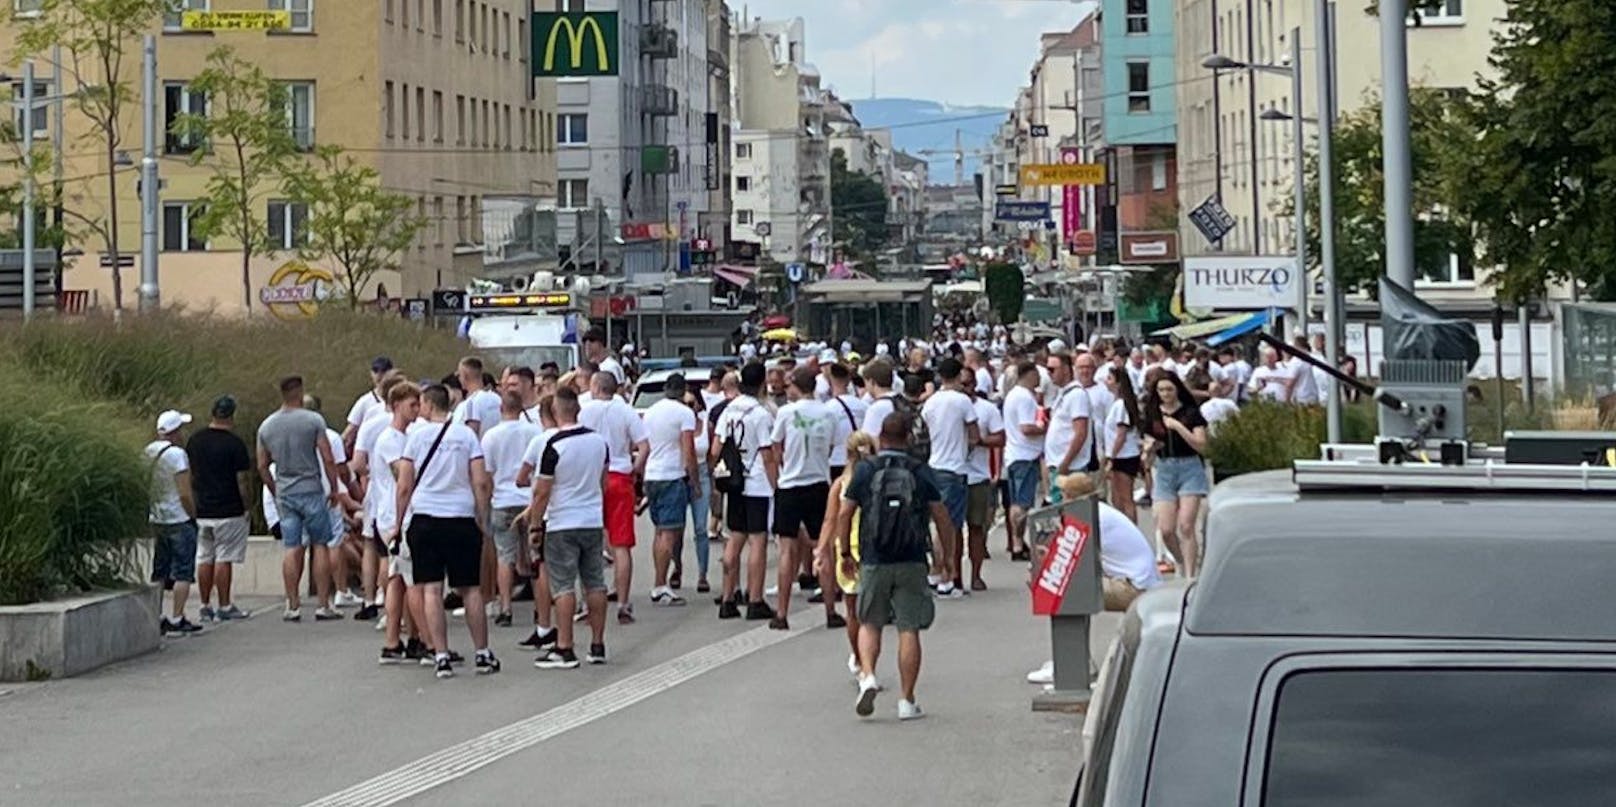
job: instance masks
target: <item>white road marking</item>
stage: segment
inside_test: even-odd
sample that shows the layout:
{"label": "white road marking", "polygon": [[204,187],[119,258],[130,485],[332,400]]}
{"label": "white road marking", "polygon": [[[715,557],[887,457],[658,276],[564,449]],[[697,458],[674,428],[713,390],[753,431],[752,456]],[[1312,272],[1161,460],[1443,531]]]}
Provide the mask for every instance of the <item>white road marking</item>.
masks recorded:
{"label": "white road marking", "polygon": [[803,633],[817,622],[810,613],[797,620],[798,625],[789,631],[775,631],[762,626],[696,650],[623,679],[550,710],[442,750],[305,805],[309,807],[386,807],[420,794],[552,738],[626,708],[698,676]]}

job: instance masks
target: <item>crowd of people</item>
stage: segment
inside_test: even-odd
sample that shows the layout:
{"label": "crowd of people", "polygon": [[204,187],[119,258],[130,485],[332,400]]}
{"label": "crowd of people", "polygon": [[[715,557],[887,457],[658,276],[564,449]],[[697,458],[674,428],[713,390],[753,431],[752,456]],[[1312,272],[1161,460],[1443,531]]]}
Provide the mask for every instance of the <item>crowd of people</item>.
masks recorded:
{"label": "crowd of people", "polygon": [[[1285,371],[1268,356],[1254,369],[1232,350],[1132,348],[1108,339],[1070,349],[1058,338],[1033,348],[995,342],[1005,334],[985,326],[940,327],[932,339],[877,343],[868,362],[846,345],[764,359],[741,350],[735,362],[668,378],[662,399],[641,413],[628,403],[630,379],[598,330],[586,334],[578,367],[490,368],[468,356],[448,378],[415,382],[382,357],[370,365],[372,387],[352,405],[341,433],[331,429],[297,375],[280,380],[281,407],[258,428],[252,449],[234,433],[235,399],[219,397],[204,428],[185,438],[190,415],[164,411],[148,450],[154,481],[150,519],[158,536],[153,577],[173,590],[162,632],[184,635],[202,630],[184,611],[193,583],[199,591],[201,622],[247,618],[231,596],[233,566],[246,560],[248,472],[257,469],[267,524],[283,546],[284,621],[302,620],[305,559],[312,562],[316,621],[344,619],[344,608],[383,631],[382,664],[417,662],[447,679],[464,660],[450,649],[450,614],[464,617],[478,674],[500,673],[489,629],[514,625],[514,604],[531,596],[534,628],[520,644],[537,654],[534,666],[551,671],[605,663],[608,611],[624,626],[635,624],[634,559],[637,514],[646,512],[654,530],[648,602],[654,607],[684,607],[686,539],[695,544],[695,592],[712,595],[718,620],[750,619],[786,631],[794,593],[822,607],[826,627],[846,630],[858,715],[870,715],[882,686],[875,674],[885,626],[899,634],[900,719],[919,718],[920,633],[933,625],[936,600],[959,600],[987,588],[988,537],[1004,513],[1006,555],[1013,561],[1036,561],[1027,522],[1037,507],[1099,490],[1106,607],[1120,609],[1173,572],[1192,577],[1198,568],[1198,512],[1210,486],[1204,459],[1209,430],[1252,395],[1305,402],[1318,392],[1310,373]],[[1149,538],[1139,526],[1138,504],[1154,505],[1156,530]],[[709,578],[712,543],[722,543],[717,580]],[[777,555],[775,580],[766,580],[771,545]],[[587,653],[573,623],[588,625]],[[1048,682],[1047,664],[1029,679]]]}

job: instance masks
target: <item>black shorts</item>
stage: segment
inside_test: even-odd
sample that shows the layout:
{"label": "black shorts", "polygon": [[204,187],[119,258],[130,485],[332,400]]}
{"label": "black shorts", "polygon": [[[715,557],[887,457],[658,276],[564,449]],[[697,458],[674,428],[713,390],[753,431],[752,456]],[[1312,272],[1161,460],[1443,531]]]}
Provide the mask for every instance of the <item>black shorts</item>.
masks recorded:
{"label": "black shorts", "polygon": [[407,535],[416,584],[442,583],[446,578],[450,588],[466,588],[480,585],[482,538],[474,517],[444,518],[416,514],[412,519]]}
{"label": "black shorts", "polygon": [[770,499],[765,497],[727,495],[726,500],[726,524],[730,531],[737,534],[764,534],[768,532]]}
{"label": "black shorts", "polygon": [[798,487],[778,489],[775,496],[774,534],[786,540],[799,537],[799,528],[806,528],[809,541],[817,541],[823,524],[829,489],[827,482]]}
{"label": "black shorts", "polygon": [[830,480],[833,482],[842,476],[846,469],[846,465],[842,465],[838,466],[830,466]]}
{"label": "black shorts", "polygon": [[1141,458],[1136,456],[1129,458],[1113,458],[1111,461],[1111,468],[1113,472],[1123,474],[1132,477],[1138,477],[1142,469],[1142,465]]}

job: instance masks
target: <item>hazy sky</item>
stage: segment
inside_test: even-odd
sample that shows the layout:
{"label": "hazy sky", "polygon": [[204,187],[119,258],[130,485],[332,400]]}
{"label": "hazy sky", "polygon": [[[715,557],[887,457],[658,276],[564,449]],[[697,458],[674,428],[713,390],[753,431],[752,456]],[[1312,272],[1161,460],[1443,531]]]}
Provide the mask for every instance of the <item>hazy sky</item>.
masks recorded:
{"label": "hazy sky", "polygon": [[728,0],[735,14],[770,19],[801,17],[806,21],[806,56],[844,99],[869,97],[873,67],[879,97],[908,97],[968,105],[1009,106],[1037,56],[1038,36],[1045,31],[1070,30],[1092,4],[1055,0]]}

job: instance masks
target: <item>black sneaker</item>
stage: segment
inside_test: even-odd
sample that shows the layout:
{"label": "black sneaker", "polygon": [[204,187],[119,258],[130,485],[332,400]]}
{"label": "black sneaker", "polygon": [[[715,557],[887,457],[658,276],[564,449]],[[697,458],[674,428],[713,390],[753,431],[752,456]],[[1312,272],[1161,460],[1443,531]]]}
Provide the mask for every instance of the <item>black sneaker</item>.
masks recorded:
{"label": "black sneaker", "polygon": [[823,604],[824,600],[824,595],[822,589],[814,588],[809,590],[812,592],[806,601],[812,604]]}
{"label": "black sneaker", "polygon": [[203,626],[192,623],[186,618],[182,616],[178,621],[163,620],[161,624],[162,633],[169,635],[191,635],[203,631]]}
{"label": "black sneaker", "polygon": [[546,632],[542,632],[536,628],[527,638],[519,642],[519,646],[525,647],[542,652],[554,648],[557,637],[557,631],[553,628]]}
{"label": "black sneaker", "polygon": [[1022,550],[1011,552],[1010,557],[1011,561],[1024,562],[1030,561],[1030,553],[1028,549],[1023,548]]}
{"label": "black sneaker", "polygon": [[408,649],[403,645],[395,647],[384,647],[381,651],[378,661],[379,665],[396,665],[401,663],[408,657]]}
{"label": "black sneaker", "polygon": [[808,592],[818,588],[817,578],[811,575],[799,575],[797,579],[797,583],[799,591]]}
{"label": "black sneaker", "polygon": [[789,630],[790,628],[787,618],[782,616],[776,616],[770,620],[769,627],[772,630]]}
{"label": "black sneaker", "polygon": [[720,606],[718,613],[718,618],[722,620],[737,619],[741,617],[741,612],[737,604],[732,601],[724,601]]}
{"label": "black sneaker", "polygon": [[[435,663],[436,655],[434,650],[424,646],[419,657],[421,666],[431,666]],[[464,658],[455,651],[449,650],[448,655],[449,659],[452,664],[464,664]]]}
{"label": "black sneaker", "polygon": [[746,620],[751,621],[772,620],[776,615],[774,611],[766,602],[754,602],[748,604],[745,616]]}
{"label": "black sneaker", "polygon": [[533,588],[531,582],[524,582],[514,590],[512,598],[514,602],[531,602],[534,598]]}
{"label": "black sneaker", "polygon": [[375,620],[379,617],[381,608],[373,604],[366,604],[359,609],[353,616],[353,620],[362,622]]}
{"label": "black sneaker", "polygon": [[607,663],[606,652],[604,644],[592,644],[586,658],[589,664],[594,665],[603,665]]}
{"label": "black sneaker", "polygon": [[435,676],[439,679],[445,679],[452,678],[455,674],[453,669],[451,660],[447,657],[435,659]]}
{"label": "black sneaker", "polygon": [[541,669],[576,669],[581,665],[572,648],[564,649],[552,649],[535,660],[534,667]]}
{"label": "black sneaker", "polygon": [[500,673],[501,668],[501,664],[497,658],[490,652],[476,653],[475,663],[476,673],[480,675],[487,675]]}
{"label": "black sneaker", "polygon": [[840,613],[833,612],[827,615],[826,624],[826,629],[838,629],[847,627],[847,621]]}
{"label": "black sneaker", "polygon": [[498,614],[493,620],[493,624],[497,627],[511,627],[513,623],[513,617],[511,613],[507,612]]}
{"label": "black sneaker", "polygon": [[607,601],[610,603],[617,603],[619,600],[619,596],[618,592],[614,591],[609,591],[607,597]]}
{"label": "black sneaker", "polygon": [[424,658],[430,659],[432,655],[422,642],[412,637],[405,645],[404,652],[405,659],[418,661]]}
{"label": "black sneaker", "polygon": [[464,602],[460,595],[456,592],[452,591],[445,595],[443,602],[443,606],[446,611],[452,611],[456,609],[464,607]]}

